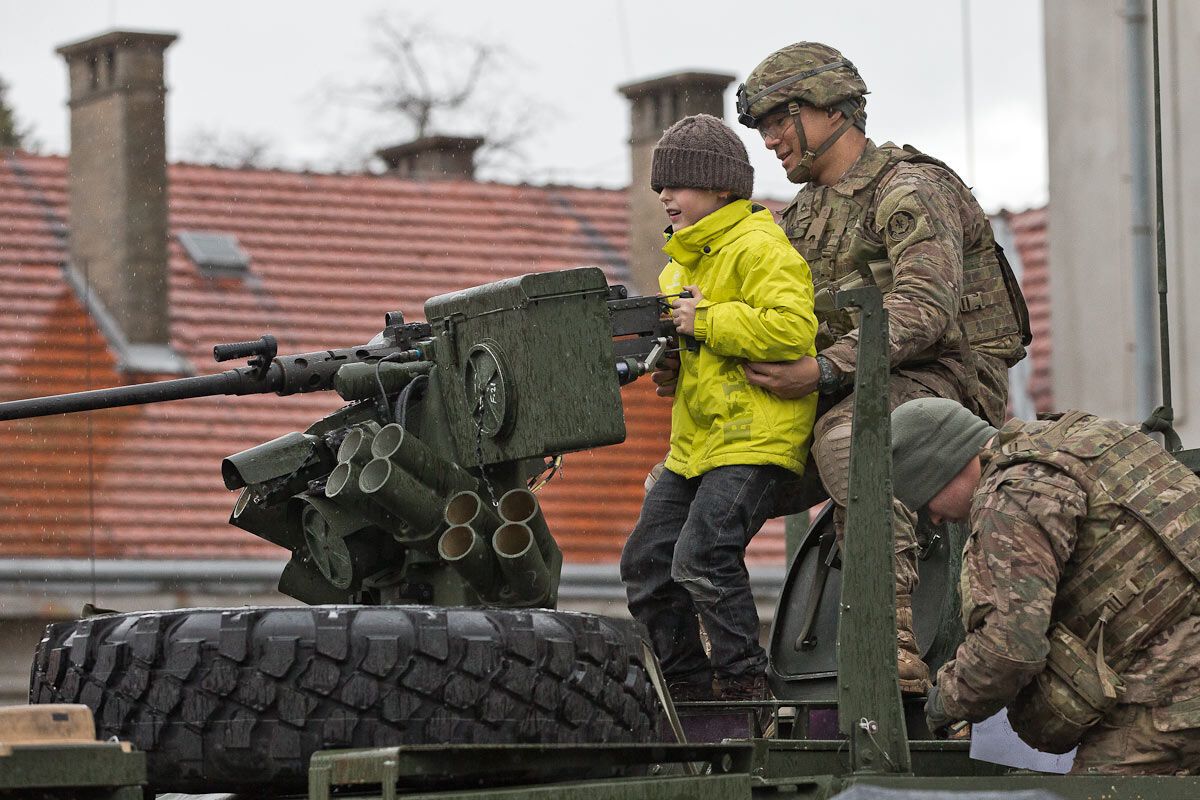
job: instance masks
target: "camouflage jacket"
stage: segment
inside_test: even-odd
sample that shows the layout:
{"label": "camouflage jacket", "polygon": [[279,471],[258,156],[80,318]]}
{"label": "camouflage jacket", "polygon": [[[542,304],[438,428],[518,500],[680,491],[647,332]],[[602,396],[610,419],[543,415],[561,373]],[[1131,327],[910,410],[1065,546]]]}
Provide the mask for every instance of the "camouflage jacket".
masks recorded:
{"label": "camouflage jacket", "polygon": [[[988,219],[967,187],[949,169],[927,160],[913,161],[914,154],[889,143],[878,147],[868,139],[863,155],[833,186],[806,185],[782,214],[783,227],[795,247],[809,262],[817,287],[857,274],[866,263],[882,259],[892,262],[892,287],[883,300],[889,314],[892,369],[920,381],[925,376],[934,376],[930,389],[941,394],[940,385],[949,379],[961,388],[961,396],[973,399],[976,411],[998,426],[1004,419],[1007,402],[1007,367],[999,358],[981,353],[967,354],[960,322],[964,258],[994,258],[994,239]],[[818,350],[852,381],[856,360],[857,320],[846,311],[818,308]],[[1004,342],[1006,354],[1018,360],[1024,353],[1019,340]]]}
{"label": "camouflage jacket", "polygon": [[[983,475],[970,514],[971,535],[964,550],[962,574],[963,620],[967,634],[954,659],[943,666],[937,678],[942,708],[952,718],[979,721],[1029,695],[1047,669],[1052,633],[1059,624],[1089,642],[1094,655],[1097,626],[1108,648],[1101,658],[1119,672],[1120,702],[1162,707],[1200,695],[1200,620],[1188,599],[1163,612],[1163,600],[1169,581],[1179,586],[1176,598],[1196,594],[1195,578],[1174,558],[1148,523],[1168,529],[1165,537],[1200,534],[1200,482],[1149,438],[1130,428],[1115,448],[1102,449],[1094,444],[1123,425],[1081,414],[1059,452],[1013,461],[1009,456],[1014,446],[1037,448],[1038,434],[1054,423],[1010,421],[981,453]],[[1086,471],[1060,468],[1051,462],[1065,450],[1096,454],[1109,459],[1107,472],[1093,482]],[[1108,614],[1108,633],[1078,612],[1089,596],[1122,603]],[[1153,503],[1170,504],[1171,523],[1159,526],[1162,515],[1144,512],[1145,496]]]}

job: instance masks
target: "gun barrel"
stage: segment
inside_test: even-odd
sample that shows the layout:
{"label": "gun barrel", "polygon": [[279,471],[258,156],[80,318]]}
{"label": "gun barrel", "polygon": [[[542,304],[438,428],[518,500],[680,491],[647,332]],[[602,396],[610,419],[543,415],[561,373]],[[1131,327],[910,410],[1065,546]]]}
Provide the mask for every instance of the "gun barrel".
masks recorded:
{"label": "gun barrel", "polygon": [[[406,343],[378,342],[360,346],[276,357],[268,366],[254,364],[216,374],[183,378],[0,403],[0,421],[170,401],[204,396],[273,393],[289,395],[330,389],[340,368],[348,364],[373,364],[382,360],[408,362],[425,358],[419,350],[410,348]],[[228,347],[239,348],[255,343],[236,343]]]}
{"label": "gun barrel", "polygon": [[223,394],[243,394],[273,391],[272,381],[252,377],[249,370],[236,369],[217,374],[160,381],[142,384],[11,401],[0,403],[0,421],[4,421],[159,402]]}

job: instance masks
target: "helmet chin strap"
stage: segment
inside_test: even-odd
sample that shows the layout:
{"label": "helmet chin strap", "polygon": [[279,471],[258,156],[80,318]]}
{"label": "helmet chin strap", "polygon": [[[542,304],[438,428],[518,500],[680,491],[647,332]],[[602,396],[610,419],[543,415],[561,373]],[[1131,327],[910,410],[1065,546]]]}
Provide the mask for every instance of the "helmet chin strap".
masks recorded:
{"label": "helmet chin strap", "polygon": [[788,110],[793,122],[793,126],[797,135],[801,153],[801,158],[792,169],[787,171],[787,176],[790,182],[799,184],[811,182],[812,176],[812,167],[816,160],[830,148],[855,122],[855,115],[846,115],[843,122],[819,147],[814,150],[809,149],[806,134],[801,121],[800,112],[801,106],[797,101],[793,100],[788,102]]}

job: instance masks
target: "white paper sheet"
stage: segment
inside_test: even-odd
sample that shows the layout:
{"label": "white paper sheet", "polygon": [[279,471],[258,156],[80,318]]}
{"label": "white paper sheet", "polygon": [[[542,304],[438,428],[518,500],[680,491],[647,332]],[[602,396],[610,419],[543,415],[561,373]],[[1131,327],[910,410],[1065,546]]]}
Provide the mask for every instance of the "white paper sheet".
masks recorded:
{"label": "white paper sheet", "polygon": [[1034,749],[1021,741],[1010,725],[1006,709],[996,715],[973,726],[971,734],[970,758],[1017,768],[1049,773],[1066,774],[1073,764],[1075,749],[1063,755],[1048,754]]}

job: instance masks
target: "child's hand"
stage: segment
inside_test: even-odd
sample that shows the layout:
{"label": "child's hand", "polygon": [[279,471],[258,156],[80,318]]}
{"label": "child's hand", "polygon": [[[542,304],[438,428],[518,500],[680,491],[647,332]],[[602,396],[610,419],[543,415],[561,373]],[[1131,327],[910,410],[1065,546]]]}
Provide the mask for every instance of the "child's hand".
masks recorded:
{"label": "child's hand", "polygon": [[695,314],[697,305],[704,297],[698,286],[691,285],[684,288],[691,293],[691,297],[678,297],[672,303],[672,319],[676,329],[679,333],[691,336],[695,335]]}

